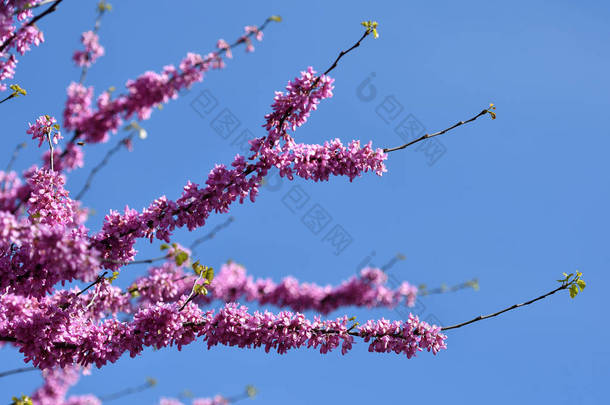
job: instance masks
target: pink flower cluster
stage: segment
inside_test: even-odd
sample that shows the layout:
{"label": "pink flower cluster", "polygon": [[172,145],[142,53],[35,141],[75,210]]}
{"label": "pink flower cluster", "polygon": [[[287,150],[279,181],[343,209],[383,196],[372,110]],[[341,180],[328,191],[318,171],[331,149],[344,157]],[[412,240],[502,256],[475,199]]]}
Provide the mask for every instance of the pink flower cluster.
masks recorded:
{"label": "pink flower cluster", "polygon": [[65,398],[68,391],[79,379],[80,375],[80,367],[76,366],[68,366],[64,368],[53,368],[42,371],[44,381],[43,385],[35,391],[31,397],[34,404],[41,405],[61,405],[65,403]]}
{"label": "pink flower cluster", "polygon": [[32,139],[39,139],[39,148],[43,142],[47,141],[47,137],[51,137],[52,143],[57,144],[60,139],[63,139],[59,130],[57,130],[57,120],[53,117],[46,115],[38,118],[34,124],[29,123],[29,129],[25,132],[32,135]]}
{"label": "pink flower cluster", "polygon": [[[34,366],[49,370],[37,399],[42,403],[54,395],[58,404],[99,404],[97,397],[64,397],[73,378],[70,369],[60,371],[57,367],[101,365],[116,361],[127,351],[133,358],[148,347],[184,346],[201,337],[210,347],[222,345],[273,350],[281,354],[296,348],[309,347],[324,353],[340,349],[345,355],[358,338],[368,343],[369,351],[402,353],[410,358],[423,349],[435,353],[446,347],[441,329],[411,316],[407,321],[370,321],[359,327],[345,316],[332,320],[308,319],[300,312],[250,312],[232,301],[243,299],[263,305],[270,304],[298,311],[311,310],[326,314],[344,306],[391,307],[403,302],[413,306],[418,290],[406,282],[394,289],[386,286],[387,278],[381,270],[369,268],[335,287],[299,282],[290,276],[278,283],[268,279],[255,279],[236,263],[225,264],[208,287],[209,295],[189,299],[196,278],[171,262],[153,269],[125,293],[99,274],[103,268],[117,270],[136,256],[135,243],[140,238],[168,240],[176,228],[186,227],[191,230],[204,225],[211,213],[227,213],[235,201],[255,200],[263,178],[275,167],[281,176],[326,181],[332,176],[347,176],[350,181],[366,172],[384,173],[386,154],[356,140],[344,145],[337,138],[320,145],[298,144],[290,133],[303,125],[322,100],[333,96],[333,79],[317,73],[310,67],[288,83],[284,92],[276,92],[271,113],[265,116],[266,136],[250,140],[250,157],[236,155],[230,165],[216,165],[209,173],[203,186],[189,182],[177,200],[160,197],[140,212],[126,207],[123,213],[112,211],[105,217],[101,231],[92,235],[83,224],[87,213],[68,194],[60,171],[82,166],[82,151],[71,141],[64,149],[52,148],[55,172],[34,166],[23,173],[24,183],[13,173],[0,172],[0,246],[0,341],[15,345]],[[222,40],[218,42],[219,51],[204,56],[189,53],[177,67],[167,66],[159,73],[149,71],[126,83],[127,92],[114,97],[111,91],[102,92],[93,102],[93,89],[73,82],[68,88],[68,98],[64,112],[65,127],[87,143],[103,142],[129,118],[149,119],[153,108],[178,96],[178,92],[203,79],[205,72],[222,67],[221,54],[231,55],[231,46]],[[54,118],[43,115],[27,131],[42,144],[50,135],[54,144],[61,138]],[[75,54],[75,62],[86,67],[104,52],[93,32],[83,34],[84,52]],[[257,27],[248,26],[236,43],[245,43],[248,51],[252,50],[251,36],[261,41],[263,34]],[[73,281],[97,281],[85,291],[57,289],[55,285]],[[196,305],[216,300],[230,302],[217,311],[204,311]],[[15,44],[18,50],[34,41],[31,30],[26,30]],[[212,400],[199,400],[196,405],[224,403],[222,396]],[[137,290],[141,299],[132,301],[129,293]],[[118,318],[130,314],[128,321]]]}
{"label": "pink flower cluster", "polygon": [[239,42],[246,42],[246,52],[254,52],[254,47],[250,38],[251,34],[255,36],[256,40],[262,41],[263,37],[263,31],[259,30],[257,26],[245,26],[245,35],[240,37]]}
{"label": "pink flower cluster", "polygon": [[266,116],[268,136],[250,141],[253,156],[249,158],[254,163],[248,163],[240,154],[235,157],[230,169],[223,165],[216,165],[209,175],[204,189],[190,182],[185,186],[182,196],[175,202],[162,196],[141,213],[127,208],[123,215],[113,211],[106,216],[102,231],[96,236],[97,248],[106,253],[106,258],[115,261],[131,260],[135,252],[133,246],[138,238],[156,238],[169,242],[169,238],[176,227],[186,226],[190,230],[203,226],[211,212],[223,213],[228,212],[231,204],[238,199],[242,203],[247,196],[254,203],[262,179],[274,165],[280,169],[280,174],[292,177],[292,173],[315,180],[328,180],[329,175],[346,175],[351,179],[370,169],[380,175],[385,171],[384,161],[388,156],[379,149],[374,151],[368,143],[363,149],[356,140],[346,148],[337,140],[318,146],[296,145],[285,130],[303,125],[322,99],[332,97],[332,80],[326,76],[316,77],[313,69],[309,68],[286,86],[287,93],[276,92],[272,112]]}
{"label": "pink flower cluster", "polygon": [[28,179],[30,187],[30,196],[28,200],[27,209],[30,216],[41,223],[52,225],[60,225],[64,226],[72,224],[74,218],[73,207],[68,197],[69,193],[64,187],[65,181],[65,177],[57,172],[43,169],[34,171]]}
{"label": "pink flower cluster", "polygon": [[63,116],[64,127],[69,130],[73,130],[85,124],[82,122],[89,118],[93,113],[91,106],[94,91],[93,87],[86,87],[80,83],[72,82],[67,89],[67,93],[68,97],[65,106]]}
{"label": "pink flower cluster", "polygon": [[99,57],[103,56],[105,52],[104,47],[99,44],[99,36],[92,31],[86,31],[81,36],[81,41],[85,48],[84,50],[80,50],[76,51],[73,55],[73,59],[77,66],[83,66],[90,67]]}
{"label": "pink flower cluster", "polygon": [[4,0],[0,2],[0,47],[3,47],[0,51],[0,91],[6,90],[7,86],[1,82],[14,77],[17,61],[16,56],[9,51],[13,48],[22,55],[26,52],[30,50],[32,45],[37,46],[44,41],[43,33],[34,26],[27,26],[34,14],[26,6],[31,6],[41,2],[43,0]]}
{"label": "pink flower cluster", "polygon": [[0,314],[0,339],[14,343],[25,356],[25,361],[32,361],[37,368],[49,368],[74,364],[102,366],[108,362],[116,362],[126,350],[133,357],[141,353],[145,347],[161,348],[176,345],[179,349],[200,337],[207,342],[209,348],[218,345],[236,346],[242,348],[264,348],[267,353],[272,349],[280,354],[301,347],[313,348],[325,353],[341,348],[342,355],[352,349],[355,336],[369,342],[369,351],[384,353],[392,352],[405,354],[409,358],[422,350],[431,351],[435,354],[444,349],[446,336],[441,333],[439,327],[429,325],[413,316],[404,322],[370,321],[359,327],[355,325],[348,327],[349,322],[347,316],[335,320],[307,319],[303,314],[284,311],[276,315],[267,311],[250,314],[245,307],[233,303],[227,304],[216,313],[212,310],[203,312],[192,302],[180,311],[181,303],[159,303],[137,309],[131,322],[121,322],[114,318],[108,318],[98,323],[92,323],[80,301],[74,299],[74,293],[64,292],[56,294],[55,302],[24,308],[20,299],[16,296],[6,294],[0,297],[0,305],[7,310]]}
{"label": "pink flower cluster", "polygon": [[[417,295],[417,287],[404,282],[394,290],[386,287],[387,275],[379,268],[366,268],[361,271],[359,277],[352,277],[335,287],[329,285],[324,287],[311,283],[300,283],[292,277],[287,277],[278,284],[269,279],[258,279],[248,276],[244,267],[233,261],[223,265],[208,287],[208,295],[198,297],[195,302],[206,303],[216,300],[231,302],[243,299],[263,305],[269,304],[298,311],[312,310],[323,314],[327,314],[339,308],[350,306],[367,307],[394,307],[404,300],[405,304],[410,307],[414,306]],[[173,263],[168,262],[160,266],[151,268],[146,276],[136,280],[129,290],[137,291],[140,297],[140,304],[152,304],[156,302],[174,302],[184,295],[188,295],[197,277],[193,275],[187,275]]]}
{"label": "pink flower cluster", "polygon": [[19,219],[9,212],[0,212],[0,291],[35,297],[40,297],[53,290],[56,283],[70,281],[75,279],[88,280],[95,278],[100,266],[99,254],[91,247],[87,228],[81,225],[83,213],[77,202],[69,199],[67,191],[63,188],[64,180],[59,174],[43,169],[26,172],[27,183],[29,191],[25,207],[31,217]]}
{"label": "pink flower cluster", "polygon": [[23,183],[16,172],[12,171],[8,172],[0,171],[0,211],[13,212],[18,201],[23,199],[27,195],[28,187],[23,187]]}
{"label": "pink flower cluster", "polygon": [[[146,72],[134,80],[129,80],[126,84],[128,92],[113,99],[110,92],[103,92],[97,99],[95,111],[91,107],[94,90],[73,82],[68,89],[68,98],[64,112],[64,125],[66,129],[76,131],[82,139],[89,143],[106,142],[109,138],[109,133],[118,131],[124,119],[128,119],[135,115],[140,120],[148,119],[154,107],[176,98],[181,90],[191,87],[194,83],[202,81],[206,72],[212,69],[218,69],[225,66],[220,53],[225,53],[230,57],[230,47],[225,41],[219,40],[219,46],[223,52],[213,52],[204,56],[194,53],[188,53],[177,68],[172,65],[167,66],[159,73],[151,71]],[[92,33],[85,33],[82,39],[88,50],[75,53],[74,59],[83,62],[86,55],[94,54],[99,56],[103,49],[97,43],[97,37]],[[262,39],[262,31],[259,35],[254,32],[255,27],[247,27],[246,34],[237,43],[250,41],[249,36],[254,35]]]}

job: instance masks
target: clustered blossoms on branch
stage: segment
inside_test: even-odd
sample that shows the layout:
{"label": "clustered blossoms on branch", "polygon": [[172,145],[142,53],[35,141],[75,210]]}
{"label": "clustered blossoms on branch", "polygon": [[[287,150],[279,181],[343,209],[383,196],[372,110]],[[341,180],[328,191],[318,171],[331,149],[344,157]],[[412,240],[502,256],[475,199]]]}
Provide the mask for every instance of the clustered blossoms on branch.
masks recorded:
{"label": "clustered blossoms on branch", "polygon": [[68,366],[64,368],[59,368],[47,369],[43,371],[43,377],[44,381],[43,385],[34,392],[31,397],[32,404],[41,405],[100,405],[103,403],[98,398],[92,395],[72,396],[66,399],[67,393],[71,386],[75,385],[79,379],[81,372],[80,366]]}
{"label": "clustered blossoms on branch", "polygon": [[[46,397],[72,404],[99,404],[99,397],[65,397],[68,387],[75,382],[75,365],[103,367],[127,353],[134,358],[147,347],[160,348],[176,345],[179,349],[199,338],[207,343],[208,349],[218,345],[271,350],[281,354],[304,346],[326,353],[340,349],[344,355],[359,341],[367,342],[369,352],[402,354],[409,358],[424,350],[435,354],[446,348],[444,332],[535,302],[568,287],[573,297],[585,287],[580,273],[565,275],[560,287],[533,300],[456,325],[440,328],[411,315],[405,321],[369,320],[361,324],[346,316],[323,320],[318,316],[310,319],[300,312],[251,311],[234,301],[239,299],[290,308],[296,311],[313,310],[325,314],[344,306],[391,307],[403,302],[412,306],[418,289],[405,282],[393,290],[385,286],[387,279],[381,270],[368,268],[336,287],[301,283],[289,277],[278,283],[247,276],[244,268],[234,263],[225,264],[216,278],[212,269],[194,262],[193,268],[199,277],[184,273],[182,263],[173,260],[181,254],[178,245],[166,256],[173,261],[154,268],[125,292],[111,283],[122,274],[122,267],[135,261],[137,239],[169,241],[175,228],[186,227],[191,230],[204,226],[212,213],[227,213],[234,201],[255,200],[264,177],[275,167],[282,177],[327,181],[332,176],[347,176],[350,181],[368,171],[383,175],[387,153],[355,139],[344,146],[338,139],[312,145],[295,142],[294,131],[305,123],[322,100],[333,96],[333,79],[328,76],[341,57],[357,47],[369,33],[377,37],[376,22],[365,22],[366,31],[354,46],[341,52],[331,67],[319,76],[310,66],[275,95],[271,113],[265,115],[265,136],[250,140],[250,156],[236,155],[229,167],[219,163],[210,171],[203,186],[189,182],[175,202],[163,196],[141,211],[126,207],[123,214],[112,210],[104,219],[101,230],[95,233],[85,227],[86,213],[64,188],[65,178],[61,172],[82,165],[82,155],[75,147],[76,141],[103,142],[128,118],[148,119],[153,108],[178,96],[178,92],[203,79],[205,71],[223,66],[222,55],[229,57],[232,47],[243,42],[252,51],[251,37],[261,40],[264,26],[278,17],[271,17],[262,27],[247,26],[244,35],[231,45],[219,40],[218,49],[205,57],[190,52],[178,67],[166,66],[161,73],[147,72],[126,84],[127,92],[115,97],[110,90],[99,95],[93,108],[93,89],[74,82],[68,88],[68,99],[64,113],[65,127],[75,135],[56,157],[53,145],[61,136],[52,117],[43,116],[27,131],[36,139],[49,141],[49,166],[28,168],[21,181],[14,172],[0,174],[0,299],[0,344],[16,345],[26,361],[45,371],[45,385],[33,396],[43,404]],[[413,142],[436,136],[492,112],[486,109],[476,116],[437,133],[421,137]],[[86,42],[89,63],[95,59],[89,53],[100,53],[97,38],[89,37]],[[56,285],[77,280],[91,283],[85,288],[59,289]],[[199,308],[215,300],[227,302],[219,310]],[[219,398],[208,403],[221,403],[226,399]]]}
{"label": "clustered blossoms on branch", "polygon": [[36,27],[30,24],[34,13],[29,9],[43,0],[4,0],[0,2],[0,91],[6,90],[7,85],[3,82],[14,77],[18,61],[14,53],[9,52],[14,48],[19,54],[23,55],[30,50],[32,46],[37,46],[44,41],[43,33]]}
{"label": "clustered blossoms on branch", "polygon": [[345,175],[352,179],[370,170],[380,175],[386,170],[383,161],[388,157],[381,149],[373,150],[370,143],[361,148],[359,141],[354,141],[346,148],[337,140],[321,145],[297,145],[286,131],[290,128],[295,129],[305,123],[311,111],[315,109],[321,100],[332,96],[332,80],[327,76],[316,77],[313,69],[309,68],[286,86],[287,93],[276,92],[273,113],[266,116],[267,136],[250,141],[252,154],[248,159],[237,154],[230,169],[223,165],[216,165],[206,179],[206,187],[200,188],[198,184],[188,182],[182,195],[176,202],[162,196],[141,212],[127,208],[122,215],[115,211],[106,216],[102,230],[96,237],[96,248],[103,253],[110,269],[116,269],[120,266],[113,263],[131,261],[136,253],[133,247],[138,238],[155,238],[168,242],[174,229],[185,226],[190,230],[204,226],[211,212],[227,213],[231,204],[237,200],[241,203],[248,197],[254,203],[262,180],[272,167],[280,168],[280,175],[291,178],[295,175],[314,180],[328,180],[330,175]]}
{"label": "clustered blossoms on branch", "polygon": [[42,369],[74,364],[102,366],[117,361],[126,351],[133,357],[141,353],[145,347],[161,348],[176,345],[179,349],[199,338],[207,341],[209,348],[218,345],[237,346],[241,348],[264,348],[267,352],[272,349],[281,354],[300,347],[311,347],[325,354],[340,347],[343,355],[352,348],[355,336],[369,342],[369,351],[384,353],[403,353],[409,358],[422,349],[436,353],[445,347],[446,336],[440,332],[440,327],[431,326],[412,315],[407,322],[381,320],[368,322],[359,328],[357,323],[349,327],[347,315],[336,320],[306,319],[303,314],[284,311],[277,314],[266,311],[249,314],[246,307],[229,302],[217,313],[213,310],[203,311],[191,302],[183,308],[180,301],[175,303],[158,303],[141,307],[136,310],[131,321],[122,322],[112,316],[92,324],[88,306],[74,292],[60,291],[51,297],[39,299],[7,294],[0,298],[0,305],[6,310],[0,316],[0,341],[16,342],[27,361]]}
{"label": "clustered blossoms on branch", "polygon": [[[255,279],[247,275],[244,267],[234,262],[230,262],[223,265],[208,287],[208,295],[199,295],[195,302],[201,304],[219,300],[225,302],[244,300],[262,305],[269,304],[298,311],[312,310],[323,314],[327,314],[339,308],[351,306],[366,307],[387,307],[392,308],[404,301],[405,305],[411,307],[415,304],[418,288],[404,281],[395,289],[391,289],[386,286],[387,276],[380,268],[363,268],[358,277],[352,277],[337,286],[321,286],[311,283],[299,283],[294,277],[287,277],[278,284],[269,279]],[[174,302],[189,293],[197,279],[196,275],[186,275],[181,267],[169,261],[160,266],[149,269],[147,276],[137,279],[128,290],[134,297],[138,297],[140,304],[152,304],[156,302]]]}
{"label": "clustered blossoms on branch", "polygon": [[45,143],[49,138],[54,144],[58,144],[59,140],[63,138],[59,130],[59,126],[56,119],[48,115],[44,115],[46,116],[41,116],[36,120],[34,124],[29,123],[29,128],[26,132],[32,135],[32,139],[38,139],[39,141],[38,147],[40,147],[44,141]]}
{"label": "clustered blossoms on branch", "polygon": [[[161,73],[150,71],[146,72],[134,80],[127,81],[126,85],[128,92],[113,98],[111,91],[102,92],[97,99],[96,109],[92,109],[93,87],[88,88],[79,83],[72,83],[68,88],[68,98],[64,112],[64,128],[77,132],[78,138],[88,143],[106,142],[109,138],[109,133],[115,133],[125,120],[135,116],[140,120],[145,120],[149,118],[154,107],[166,103],[171,99],[176,99],[180,91],[191,87],[194,83],[202,81],[207,71],[224,67],[222,53],[227,53],[227,57],[231,57],[230,51],[231,46],[221,39],[218,43],[219,52],[211,52],[204,56],[194,53],[188,53],[177,68],[172,65],[166,66]],[[254,26],[247,26],[245,34],[235,44],[250,41],[249,36],[255,35],[262,40],[262,31]],[[96,49],[100,54],[96,36],[95,41],[89,40],[90,46],[86,52],[90,54]],[[74,57],[81,59],[80,53]]]}
{"label": "clustered blossoms on branch", "polygon": [[[351,349],[355,336],[369,342],[369,351],[403,353],[410,357],[423,348],[434,353],[446,347],[440,329],[412,317],[406,322],[372,321],[359,328],[357,323],[348,328],[347,316],[334,321],[308,320],[301,314],[284,311],[276,315],[269,312],[249,314],[247,308],[229,303],[217,313],[211,310],[203,313],[184,293],[173,302],[144,302],[133,310],[133,321],[119,322],[115,313],[132,311],[124,296],[105,281],[97,282],[93,291],[81,296],[81,292],[59,291],[48,297],[57,282],[71,281],[74,277],[91,281],[97,262],[96,251],[103,252],[102,264],[114,269],[135,256],[134,244],[137,237],[158,238],[168,241],[175,226],[201,227],[211,212],[227,212],[231,203],[249,196],[253,202],[263,178],[272,167],[279,167],[281,175],[293,178],[293,174],[317,180],[327,180],[330,174],[347,176],[351,179],[369,170],[382,174],[386,157],[380,150],[374,151],[368,145],[362,149],[356,140],[346,149],[337,140],[322,147],[297,145],[287,131],[302,126],[321,100],[332,96],[332,79],[325,75],[317,76],[311,67],[286,86],[286,93],[276,92],[272,113],[266,116],[267,136],[250,141],[252,154],[247,160],[238,154],[230,170],[219,164],[212,170],[204,188],[189,184],[181,198],[174,203],[162,197],[141,213],[129,209],[123,217],[112,213],[106,217],[101,233],[94,236],[95,244],[79,259],[62,257],[63,262],[78,263],[76,268],[52,266],[49,257],[43,256],[34,267],[27,261],[32,257],[23,254],[22,232],[42,228],[48,218],[56,221],[55,228],[64,235],[78,231],[85,233],[87,228],[72,226],[70,210],[59,208],[73,206],[57,174],[35,171],[30,187],[37,197],[27,201],[30,221],[40,219],[40,223],[20,227],[15,217],[7,217],[4,234],[13,234],[15,253],[10,255],[9,269],[19,263],[20,272],[1,286],[6,292],[0,301],[6,310],[4,319],[0,319],[0,339],[17,344],[27,360],[42,368],[76,364],[97,366],[116,361],[126,350],[134,357],[146,347],[182,346],[201,336],[211,347],[219,344],[243,347],[262,347],[282,353],[302,346],[318,348],[323,354],[341,346],[342,354]],[[415,290],[408,285],[396,293],[380,286],[380,274],[367,269],[362,275],[364,280],[353,280],[320,298],[321,288],[313,287],[299,297],[290,290],[291,280],[286,280],[279,288],[268,282],[255,286],[272,289],[257,292],[258,299],[295,307],[308,307],[328,311],[343,305],[393,305],[404,296],[414,297]],[[145,119],[152,105],[168,96],[156,91],[149,73],[128,85],[134,106],[126,110],[126,116],[136,112]],[[236,298],[223,296],[223,277],[213,288],[219,298]],[[190,75],[166,76],[162,81],[173,84]],[[200,57],[186,64],[192,67],[205,66]],[[42,286],[32,283],[34,276],[51,282]],[[80,97],[86,106],[77,110],[86,113],[87,97]],[[78,247],[80,244],[61,242],[62,246]],[[260,35],[250,27],[246,31]],[[365,294],[356,298],[355,291]],[[48,190],[57,190],[51,197]],[[238,293],[229,289],[229,295]]]}
{"label": "clustered blossoms on branch", "polygon": [[104,47],[99,44],[99,37],[94,31],[88,31],[83,33],[81,37],[81,41],[85,48],[84,50],[77,50],[73,55],[73,59],[77,66],[85,66],[90,67],[99,57],[103,56],[105,52]]}

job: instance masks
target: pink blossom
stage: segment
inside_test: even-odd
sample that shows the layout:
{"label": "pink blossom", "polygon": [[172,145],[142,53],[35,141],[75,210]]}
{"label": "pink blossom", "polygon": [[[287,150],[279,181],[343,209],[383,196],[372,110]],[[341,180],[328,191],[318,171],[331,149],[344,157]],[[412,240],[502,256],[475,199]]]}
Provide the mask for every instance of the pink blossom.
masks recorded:
{"label": "pink blossom", "polygon": [[226,57],[230,59],[233,57],[232,54],[232,52],[229,44],[223,39],[219,39],[217,43],[217,48],[221,50],[224,50]]}
{"label": "pink blossom", "polygon": [[86,31],[81,36],[81,41],[85,48],[86,49],[77,51],[73,55],[73,59],[77,66],[83,66],[90,67],[99,57],[103,56],[105,52],[104,47],[99,44],[99,36],[92,31]]}
{"label": "pink blossom", "polygon": [[25,132],[32,135],[32,139],[39,139],[39,148],[47,139],[47,137],[51,137],[52,143],[57,144],[60,139],[63,139],[57,125],[57,120],[53,117],[46,115],[39,117],[34,124],[29,123],[29,129]]}
{"label": "pink blossom", "polygon": [[[221,266],[208,288],[208,295],[198,297],[195,302],[202,303],[209,303],[215,300],[230,302],[242,299],[262,305],[269,304],[298,311],[313,310],[323,314],[327,314],[339,308],[349,306],[368,307],[394,307],[404,301],[405,305],[411,307],[415,304],[418,288],[406,282],[401,283],[396,290],[386,287],[387,277],[382,270],[375,268],[363,268],[357,277],[352,277],[336,286],[320,286],[313,283],[302,283],[291,277],[287,277],[277,284],[269,279],[255,279],[247,274],[244,267],[234,262],[230,262]],[[172,262],[167,262],[160,266],[149,269],[148,274],[136,280],[130,289],[138,292],[140,305],[158,302],[174,302],[184,295],[188,295],[198,276],[185,274],[183,270]]]}
{"label": "pink blossom", "polygon": [[7,310],[0,317],[0,336],[11,337],[12,341],[36,367],[47,368],[77,363],[86,366],[92,364],[100,367],[109,362],[116,362],[126,351],[133,357],[141,353],[145,347],[161,348],[176,345],[179,350],[199,337],[206,341],[209,348],[219,345],[234,346],[242,348],[264,348],[266,352],[273,350],[280,354],[302,347],[313,348],[323,354],[339,349],[345,354],[352,349],[356,337],[368,343],[370,352],[405,354],[410,359],[420,350],[432,351],[434,355],[446,347],[445,342],[446,336],[440,333],[440,327],[430,325],[410,314],[408,321],[368,321],[361,328],[357,325],[349,326],[347,316],[332,320],[308,319],[302,314],[285,311],[275,314],[266,311],[250,314],[245,307],[232,303],[226,305],[216,313],[212,310],[203,312],[192,302],[181,310],[181,301],[171,304],[159,303],[138,309],[130,322],[121,322],[114,318],[109,318],[97,323],[91,323],[88,317],[84,315],[85,308],[74,299],[74,293],[61,292],[53,304],[24,308],[15,295],[0,296],[0,305]]}

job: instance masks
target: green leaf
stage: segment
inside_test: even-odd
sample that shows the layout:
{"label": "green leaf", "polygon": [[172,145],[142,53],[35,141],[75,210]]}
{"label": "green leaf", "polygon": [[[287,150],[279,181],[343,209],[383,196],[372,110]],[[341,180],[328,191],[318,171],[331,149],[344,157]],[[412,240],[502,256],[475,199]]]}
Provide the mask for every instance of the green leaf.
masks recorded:
{"label": "green leaf", "polygon": [[132,298],[136,298],[140,296],[139,289],[138,291],[138,287],[135,283],[133,284],[132,284],[128,290]]}
{"label": "green leaf", "polygon": [[183,264],[184,262],[188,260],[189,256],[185,251],[178,251],[178,252],[175,257],[175,263],[179,266]]}
{"label": "green leaf", "polygon": [[253,385],[247,385],[246,388],[246,392],[249,398],[253,398],[257,395],[258,391]]}
{"label": "green leaf", "polygon": [[211,283],[214,277],[214,269],[210,267],[211,268],[208,268],[206,272],[204,277],[206,278],[209,283]]}
{"label": "green leaf", "polygon": [[576,281],[576,283],[580,288],[581,291],[585,289],[586,285],[586,282],[583,280],[580,279]]}
{"label": "green leaf", "polygon": [[208,291],[204,285],[200,284],[195,284],[193,288],[193,290],[194,294],[199,295],[207,295]]}
{"label": "green leaf", "polygon": [[16,405],[31,405],[33,404],[31,398],[25,395],[22,395],[21,398],[16,397],[12,397],[13,404]]}
{"label": "green leaf", "polygon": [[269,20],[272,21],[276,22],[280,22],[282,21],[282,17],[278,15],[273,15],[269,17]]}
{"label": "green leaf", "polygon": [[17,96],[22,95],[27,95],[27,91],[19,86],[18,84],[14,84],[9,86],[12,91],[13,89],[13,95],[17,97]]}
{"label": "green leaf", "polygon": [[199,262],[199,260],[198,260],[192,264],[192,268],[197,275],[201,275],[202,272],[205,271],[205,266],[201,265]]}
{"label": "green leaf", "polygon": [[163,243],[160,247],[160,250],[166,250],[170,248],[170,246],[169,245],[164,243],[164,245]]}
{"label": "green leaf", "polygon": [[570,295],[571,298],[575,298],[579,292],[578,287],[576,284],[572,284],[569,289]]}

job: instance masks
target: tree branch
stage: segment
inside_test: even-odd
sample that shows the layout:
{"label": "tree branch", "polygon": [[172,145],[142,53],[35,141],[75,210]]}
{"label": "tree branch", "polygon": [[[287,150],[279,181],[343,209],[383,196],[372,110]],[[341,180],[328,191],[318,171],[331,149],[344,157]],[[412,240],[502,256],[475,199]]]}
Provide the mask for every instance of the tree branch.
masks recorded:
{"label": "tree branch", "polygon": [[37,368],[35,367],[21,367],[23,368],[19,368],[2,372],[0,372],[0,378],[20,373],[32,371],[37,370]]}
{"label": "tree branch", "polygon": [[531,300],[518,304],[513,305],[509,307],[494,313],[486,315],[481,315],[468,321],[455,325],[442,327],[441,330],[444,331],[460,328],[467,325],[486,319],[492,318],[509,311],[518,308],[529,305],[545,298],[556,293],[557,292],[562,290],[567,289],[573,284],[564,282],[561,286],[545,294]]}
{"label": "tree branch", "polygon": [[125,143],[130,141],[133,137],[135,133],[132,133],[126,137],[122,139],[112,148],[108,151],[100,163],[97,164],[91,171],[87,179],[85,184],[81,190],[76,194],[75,200],[81,200],[85,193],[89,190],[96,175],[102,168],[108,164],[109,160],[112,156],[118,152]]}
{"label": "tree branch", "polygon": [[[384,148],[382,152],[387,153],[404,149],[412,145],[427,139],[444,134],[449,131],[453,129],[463,125],[474,121],[480,117],[484,115],[489,113],[494,120],[495,116],[489,109],[484,109],[473,117],[465,121],[460,121],[453,125],[447,128],[432,134],[426,134],[414,140],[400,146],[392,148]],[[492,104],[490,108],[494,105]]]}
{"label": "tree branch", "polygon": [[64,0],[56,0],[52,5],[43,12],[37,16],[32,19],[29,23],[22,27],[16,32],[11,35],[0,47],[0,53],[2,53],[10,44],[16,37],[18,32],[30,26],[32,26],[38,21],[47,15],[55,11],[57,6]]}

